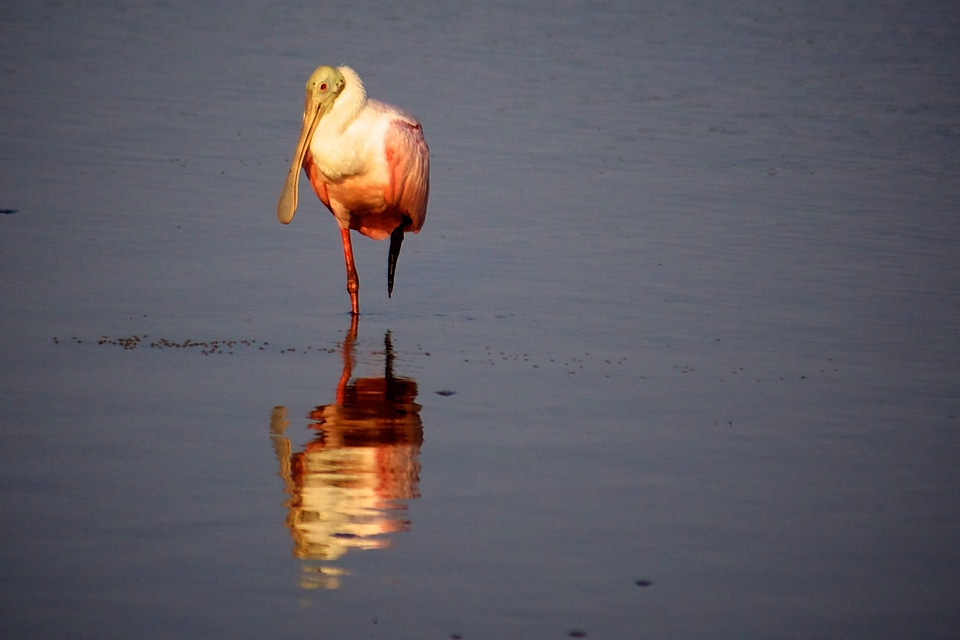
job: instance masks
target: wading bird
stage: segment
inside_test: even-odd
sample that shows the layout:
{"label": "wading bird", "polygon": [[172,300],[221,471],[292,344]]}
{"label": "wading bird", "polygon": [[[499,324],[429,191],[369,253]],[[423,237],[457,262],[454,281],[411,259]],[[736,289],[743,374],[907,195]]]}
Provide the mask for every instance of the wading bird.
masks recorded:
{"label": "wading bird", "polygon": [[391,237],[388,264],[388,295],[392,295],[397,260],[405,231],[419,232],[425,220],[429,189],[429,153],[420,123],[415,117],[393,106],[368,98],[359,76],[349,67],[321,66],[315,70],[306,83],[306,99],[300,136],[288,175],[279,199],[277,213],[279,221],[288,225],[297,209],[299,177],[302,166],[317,196],[333,214],[340,226],[352,313],[359,315],[359,280],[355,265],[350,234],[351,228],[375,240]]}

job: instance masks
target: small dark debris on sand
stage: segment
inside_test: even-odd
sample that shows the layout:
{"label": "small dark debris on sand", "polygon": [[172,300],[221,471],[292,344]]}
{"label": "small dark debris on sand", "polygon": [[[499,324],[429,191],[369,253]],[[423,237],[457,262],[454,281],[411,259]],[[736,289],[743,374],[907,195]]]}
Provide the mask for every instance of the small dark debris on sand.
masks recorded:
{"label": "small dark debris on sand", "polygon": [[[217,354],[231,355],[243,349],[262,351],[269,347],[270,342],[247,339],[201,340],[188,339],[181,341],[170,340],[166,338],[156,338],[148,340],[149,335],[144,334],[121,337],[114,337],[103,335],[94,340],[86,340],[75,336],[70,339],[77,344],[90,343],[94,342],[102,346],[116,346],[128,351],[142,346],[157,350],[184,350],[196,352],[205,356]],[[296,353],[319,352],[334,353],[336,349],[326,349],[309,346],[305,348],[290,347],[279,349],[279,353]],[[60,344],[64,342],[61,338],[54,336],[53,340],[54,344]]]}

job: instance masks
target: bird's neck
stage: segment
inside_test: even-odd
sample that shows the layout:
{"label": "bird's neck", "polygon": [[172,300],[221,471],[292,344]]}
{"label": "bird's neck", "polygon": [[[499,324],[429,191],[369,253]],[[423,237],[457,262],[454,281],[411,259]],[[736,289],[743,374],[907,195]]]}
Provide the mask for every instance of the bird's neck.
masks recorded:
{"label": "bird's neck", "polygon": [[344,88],[336,99],[335,106],[324,120],[326,125],[338,133],[342,133],[360,114],[366,105],[367,101],[366,91],[361,80],[354,70],[346,66],[338,67],[345,80]]}

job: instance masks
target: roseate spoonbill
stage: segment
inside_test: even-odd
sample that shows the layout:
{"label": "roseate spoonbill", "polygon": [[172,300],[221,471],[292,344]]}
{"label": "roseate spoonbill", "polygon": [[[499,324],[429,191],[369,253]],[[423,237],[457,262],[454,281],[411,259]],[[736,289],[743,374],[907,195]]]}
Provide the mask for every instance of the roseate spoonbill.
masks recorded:
{"label": "roseate spoonbill", "polygon": [[347,66],[337,67],[319,66],[308,79],[302,127],[291,166],[279,199],[277,213],[280,223],[289,224],[297,208],[299,176],[302,166],[317,196],[332,213],[340,226],[352,314],[359,315],[359,280],[355,265],[350,234],[351,228],[375,240],[391,237],[388,264],[388,295],[392,295],[397,260],[405,232],[418,233],[424,224],[429,192],[429,153],[420,122],[408,113],[391,105],[367,98],[363,84],[356,72]]}

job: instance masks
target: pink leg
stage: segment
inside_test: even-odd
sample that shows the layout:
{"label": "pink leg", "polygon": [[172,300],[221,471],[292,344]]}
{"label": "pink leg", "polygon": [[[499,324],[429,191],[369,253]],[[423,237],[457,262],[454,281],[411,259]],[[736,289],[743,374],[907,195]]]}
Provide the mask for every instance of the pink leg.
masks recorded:
{"label": "pink leg", "polygon": [[359,279],[355,265],[349,229],[341,229],[343,247],[347,276],[347,289],[351,300],[352,314],[359,315],[359,301],[358,297],[359,285]]}

